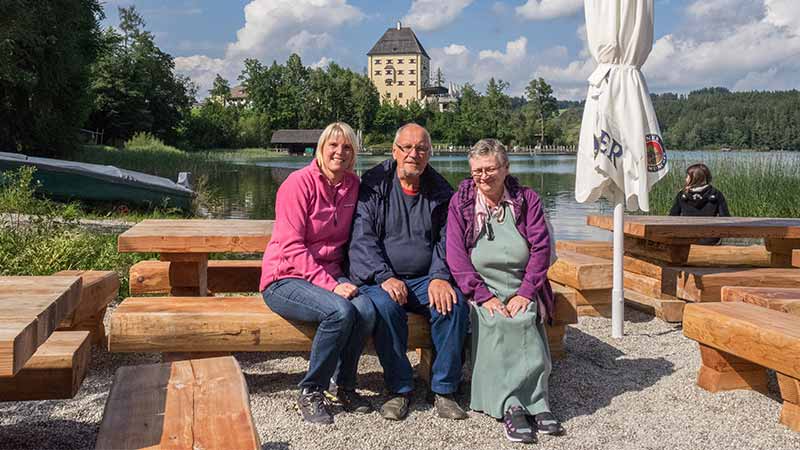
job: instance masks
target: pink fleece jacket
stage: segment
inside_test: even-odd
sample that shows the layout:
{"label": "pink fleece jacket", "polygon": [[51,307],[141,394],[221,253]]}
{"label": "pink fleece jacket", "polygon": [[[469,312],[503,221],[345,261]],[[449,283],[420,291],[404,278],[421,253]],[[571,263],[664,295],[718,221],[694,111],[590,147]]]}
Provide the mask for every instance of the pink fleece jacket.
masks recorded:
{"label": "pink fleece jacket", "polygon": [[314,159],[308,166],[292,173],[279,187],[276,200],[276,218],[271,239],[267,246],[263,257],[260,290],[264,290],[270,283],[283,278],[301,278],[327,290],[333,290],[338,284],[337,278],[344,275],[342,266],[358,196],[359,180],[355,174],[349,173],[335,186],[330,185]]}

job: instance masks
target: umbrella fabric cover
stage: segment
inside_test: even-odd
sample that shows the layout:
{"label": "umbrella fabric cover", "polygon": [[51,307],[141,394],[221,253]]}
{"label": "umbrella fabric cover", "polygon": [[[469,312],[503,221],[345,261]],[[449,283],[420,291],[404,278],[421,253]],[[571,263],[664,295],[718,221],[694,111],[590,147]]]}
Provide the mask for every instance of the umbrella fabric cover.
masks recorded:
{"label": "umbrella fabric cover", "polygon": [[616,203],[623,202],[628,210],[649,210],[649,190],[668,170],[666,153],[646,82],[640,70],[651,50],[653,38],[653,0],[584,0],[589,50],[599,65],[589,78],[589,89],[582,122],[577,162],[576,197],[577,202],[593,202],[602,196]]}

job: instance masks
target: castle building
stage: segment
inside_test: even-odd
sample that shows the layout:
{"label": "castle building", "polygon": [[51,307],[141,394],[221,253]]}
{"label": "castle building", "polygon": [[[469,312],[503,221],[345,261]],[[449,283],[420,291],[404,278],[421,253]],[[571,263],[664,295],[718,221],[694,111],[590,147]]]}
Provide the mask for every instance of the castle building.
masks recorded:
{"label": "castle building", "polygon": [[368,69],[369,77],[379,92],[382,102],[395,100],[402,105],[406,105],[413,100],[422,101],[424,97],[423,88],[428,87],[430,76],[430,58],[411,28],[403,27],[399,21],[396,27],[388,29],[368,53]]}

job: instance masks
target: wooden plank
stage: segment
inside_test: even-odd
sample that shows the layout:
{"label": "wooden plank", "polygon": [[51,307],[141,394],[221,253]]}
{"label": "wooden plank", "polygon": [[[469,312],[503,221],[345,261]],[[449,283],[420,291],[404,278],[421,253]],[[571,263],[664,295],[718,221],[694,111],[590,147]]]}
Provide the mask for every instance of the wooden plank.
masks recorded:
{"label": "wooden plank", "polygon": [[648,297],[659,299],[672,300],[676,299],[675,295],[675,286],[673,282],[662,283],[662,279],[652,278],[627,271],[624,271],[624,287],[626,291],[630,290]]}
{"label": "wooden plank", "polygon": [[800,393],[800,380],[791,378],[777,372],[777,376],[780,387],[783,400],[783,406],[780,415],[780,422],[794,431],[800,432]]}
{"label": "wooden plank", "polygon": [[721,287],[726,286],[779,287],[800,288],[800,270],[783,268],[699,268],[682,267],[665,269],[672,273],[676,280],[676,296],[681,299],[694,302],[721,302]]}
{"label": "wooden plank", "polygon": [[169,261],[169,275],[170,293],[174,296],[204,296],[208,295],[207,278],[208,254],[202,253],[162,253],[161,256],[162,261]]}
{"label": "wooden plank", "polygon": [[84,331],[56,331],[50,337],[36,352],[25,365],[23,369],[13,377],[0,378],[0,401],[17,401],[63,399],[73,398],[79,389],[88,370],[91,350],[90,345],[89,333]]}
{"label": "wooden plank", "polygon": [[[207,269],[208,279],[208,290],[212,293],[233,293],[258,292],[261,272],[261,260],[209,260]],[[130,295],[153,294],[165,294],[170,292],[169,275],[170,261],[142,261],[133,265],[130,270]]]}
{"label": "wooden plank", "polygon": [[578,316],[598,317],[602,317],[611,318],[611,304],[609,303],[607,304],[581,305],[577,306],[578,312]]}
{"label": "wooden plank", "polygon": [[734,302],[738,301],[752,304],[770,309],[800,316],[800,288],[747,287],[729,286],[724,286],[721,290],[722,302]]}
{"label": "wooden plank", "polygon": [[61,271],[54,274],[56,276],[73,276],[80,277],[82,281],[82,285],[79,302],[74,311],[70,314],[61,322],[61,326],[70,326],[74,323],[80,323],[91,317],[96,317],[99,312],[105,309],[117,297],[120,285],[119,277],[116,272],[112,271],[78,270],[70,271]]}
{"label": "wooden plank", "polygon": [[[109,349],[113,352],[133,352],[140,351],[173,352],[260,351],[309,351],[316,328],[316,324],[288,321],[270,311],[261,297],[134,297],[124,300],[112,314],[109,335]],[[426,318],[416,314],[409,314],[409,349],[431,348],[429,325]]]}
{"label": "wooden plank", "polygon": [[673,323],[677,323],[682,321],[683,311],[686,302],[678,299],[660,299],[651,297],[626,289],[624,292],[626,305],[655,316],[666,322]]}
{"label": "wooden plank", "polygon": [[[628,236],[652,240],[690,238],[694,239],[707,238],[763,238],[800,239],[800,219],[786,218],[728,217],[695,217],[626,215],[624,219],[624,234]],[[613,232],[613,216],[589,215],[586,224],[608,230]]]}
{"label": "wooden plank", "polygon": [[739,302],[687,304],[684,311],[683,330],[685,336],[705,345],[795,378],[800,378],[800,322],[794,316]]}
{"label": "wooden plank", "polygon": [[711,392],[716,392],[742,389],[755,390],[766,394],[768,381],[766,370],[760,366],[738,357],[718,350],[700,343],[700,350],[702,362],[698,375],[697,383],[699,387]]}
{"label": "wooden plank", "polygon": [[570,240],[558,240],[556,243],[556,252],[568,251],[587,255],[605,259],[612,259],[613,255],[613,245],[611,241]]}
{"label": "wooden plank", "polygon": [[97,449],[131,449],[154,448],[187,449],[260,449],[259,437],[251,416],[247,387],[239,365],[233,357],[217,358],[118,368],[106,406],[96,445]]}
{"label": "wooden plank", "polygon": [[118,252],[193,253],[210,253],[219,252],[242,253],[262,253],[271,237],[273,224],[273,220],[215,220],[199,219],[177,220],[153,220],[149,219],[136,224],[118,237]]}
{"label": "wooden plank", "polygon": [[563,251],[558,254],[558,258],[548,271],[548,278],[560,284],[581,290],[586,289],[598,289],[611,288],[612,284],[612,277],[613,269],[611,261],[605,259],[568,251]]}
{"label": "wooden plank", "polygon": [[573,289],[562,286],[552,282],[551,284],[555,299],[555,305],[553,321],[553,326],[572,324],[578,323],[577,304],[577,292]]}
{"label": "wooden plank", "polygon": [[65,277],[55,276],[47,277],[36,276],[32,277],[0,277],[0,377],[10,377],[18,373],[40,345],[44,344],[62,319],[72,312],[78,304],[81,286],[81,279],[77,277]]}
{"label": "wooden plank", "polygon": [[545,329],[546,331],[551,358],[553,360],[563,359],[565,353],[565,345],[564,345],[566,330],[566,325],[546,325]]}
{"label": "wooden plank", "polygon": [[674,244],[651,241],[637,238],[633,238],[626,236],[624,239],[624,248],[626,254],[663,261],[673,264],[683,265],[687,262],[691,246],[688,244]]}

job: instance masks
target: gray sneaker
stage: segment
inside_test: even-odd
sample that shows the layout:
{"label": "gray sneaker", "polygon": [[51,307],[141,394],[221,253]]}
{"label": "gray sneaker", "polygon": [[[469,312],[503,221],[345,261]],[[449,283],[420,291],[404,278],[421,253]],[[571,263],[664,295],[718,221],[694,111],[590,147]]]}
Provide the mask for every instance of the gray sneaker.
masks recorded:
{"label": "gray sneaker", "polygon": [[460,406],[456,401],[453,394],[437,394],[435,396],[434,404],[438,414],[442,418],[458,420],[466,419],[468,415]]}
{"label": "gray sneaker", "polygon": [[410,404],[410,394],[392,394],[392,396],[389,400],[385,402],[381,408],[380,413],[383,418],[389,420],[402,420],[407,416]]}

